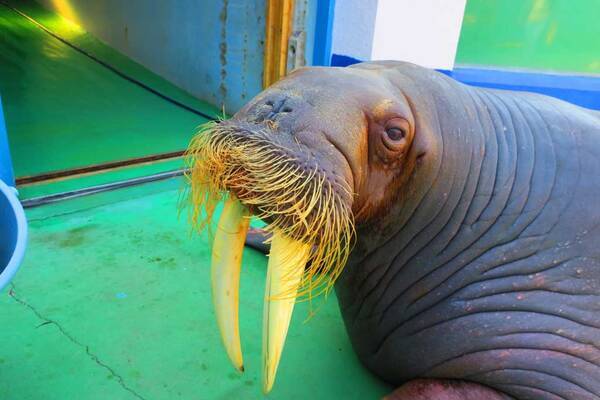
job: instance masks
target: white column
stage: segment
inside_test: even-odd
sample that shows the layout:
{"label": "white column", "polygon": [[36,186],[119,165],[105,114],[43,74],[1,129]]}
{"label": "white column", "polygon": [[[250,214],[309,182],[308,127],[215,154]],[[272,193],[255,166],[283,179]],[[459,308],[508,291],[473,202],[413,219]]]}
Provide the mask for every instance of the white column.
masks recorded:
{"label": "white column", "polygon": [[466,0],[336,0],[333,28],[332,53],[357,59],[361,61],[376,60],[397,60],[408,61],[431,68],[452,69],[461,28]]}
{"label": "white column", "polygon": [[371,56],[373,40],[373,33],[377,8],[378,0],[336,0],[335,5],[332,41],[332,54],[341,55],[354,58],[363,61],[369,60]]}
{"label": "white column", "polygon": [[[371,54],[371,60],[400,60],[412,62],[426,67],[449,70],[453,68],[462,22],[466,0],[378,0]],[[339,0],[342,4],[345,0]]]}

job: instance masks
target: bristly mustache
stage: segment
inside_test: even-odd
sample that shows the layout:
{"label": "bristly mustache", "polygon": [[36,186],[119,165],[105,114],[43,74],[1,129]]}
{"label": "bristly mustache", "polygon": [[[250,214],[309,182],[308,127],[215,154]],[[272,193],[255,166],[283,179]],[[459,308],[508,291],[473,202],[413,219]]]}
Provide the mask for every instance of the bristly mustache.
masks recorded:
{"label": "bristly mustache", "polygon": [[[349,186],[329,179],[319,167],[317,161],[312,162],[295,156],[291,149],[270,139],[279,134],[269,125],[240,124],[227,121],[205,124],[191,142],[185,157],[188,168],[186,175],[189,185],[190,219],[198,231],[210,226],[217,204],[228,198],[231,191],[253,214],[267,223],[266,230],[272,232],[276,230],[291,238],[310,245],[312,250],[297,296],[301,299],[308,299],[330,290],[346,263],[354,240],[355,232],[351,206],[343,199],[352,198]],[[279,293],[284,297],[291,294]]]}

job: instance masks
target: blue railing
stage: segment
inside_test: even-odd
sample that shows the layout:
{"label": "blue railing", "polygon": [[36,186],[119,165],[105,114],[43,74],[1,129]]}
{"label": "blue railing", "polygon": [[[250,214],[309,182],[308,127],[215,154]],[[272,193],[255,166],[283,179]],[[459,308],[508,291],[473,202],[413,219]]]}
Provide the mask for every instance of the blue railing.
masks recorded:
{"label": "blue railing", "polygon": [[7,134],[5,125],[1,97],[0,99],[0,180],[4,181],[7,185],[11,186],[15,186],[14,176],[13,171],[11,159],[9,151],[9,147]]}
{"label": "blue railing", "polygon": [[332,36],[333,23],[335,4],[335,0],[318,0],[317,4],[317,8],[313,57],[313,65],[320,66],[329,66],[331,58]]}
{"label": "blue railing", "polygon": [[[586,108],[600,110],[600,76],[572,75],[540,72],[503,70],[478,68],[455,67],[452,71],[440,71],[463,83],[475,86],[522,91],[536,92],[558,98]],[[332,54],[331,61],[331,66],[346,66],[361,62],[355,58],[337,54]]]}

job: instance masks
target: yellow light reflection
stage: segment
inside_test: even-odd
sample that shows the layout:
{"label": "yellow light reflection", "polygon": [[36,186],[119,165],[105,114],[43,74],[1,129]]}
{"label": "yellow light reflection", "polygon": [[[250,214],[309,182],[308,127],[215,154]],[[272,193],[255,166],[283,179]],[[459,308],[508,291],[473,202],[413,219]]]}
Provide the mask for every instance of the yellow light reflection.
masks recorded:
{"label": "yellow light reflection", "polygon": [[54,8],[62,17],[66,19],[70,22],[76,25],[81,24],[74,10],[72,5],[70,4],[68,0],[50,0]]}

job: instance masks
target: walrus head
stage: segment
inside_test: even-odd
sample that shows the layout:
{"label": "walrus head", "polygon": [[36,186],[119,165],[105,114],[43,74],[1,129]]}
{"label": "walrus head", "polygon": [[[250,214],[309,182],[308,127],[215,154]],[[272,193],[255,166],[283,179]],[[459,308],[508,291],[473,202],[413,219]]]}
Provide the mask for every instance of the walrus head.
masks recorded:
{"label": "walrus head", "polygon": [[305,68],[298,70],[260,94],[230,119],[205,126],[193,140],[188,151],[190,192],[193,205],[192,219],[200,229],[208,225],[219,202],[225,202],[213,243],[212,274],[213,295],[218,323],[227,352],[236,368],[243,370],[238,323],[238,292],[241,257],[249,216],[254,215],[264,220],[272,236],[265,300],[263,338],[263,390],[268,393],[272,386],[296,298],[309,298],[329,290],[344,268],[353,244],[356,226],[374,221],[396,201],[400,186],[407,180],[424,151],[426,139],[415,140],[415,120],[409,99],[376,68]]}

